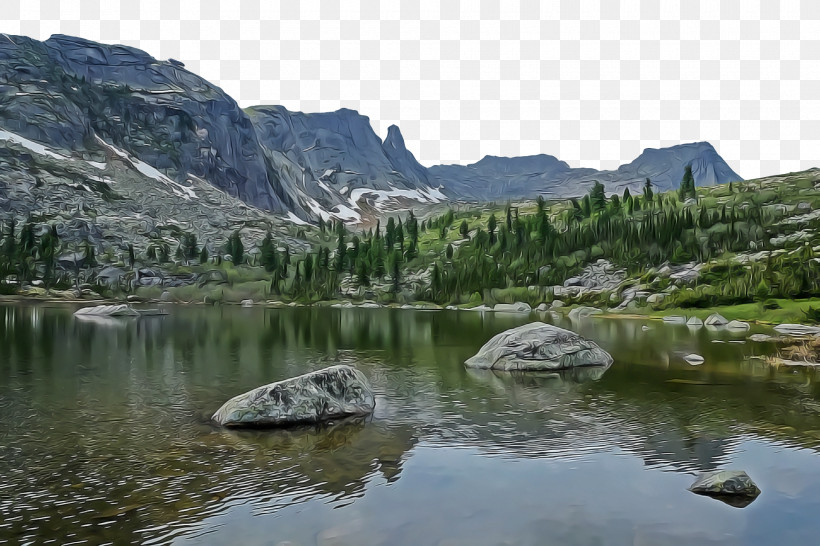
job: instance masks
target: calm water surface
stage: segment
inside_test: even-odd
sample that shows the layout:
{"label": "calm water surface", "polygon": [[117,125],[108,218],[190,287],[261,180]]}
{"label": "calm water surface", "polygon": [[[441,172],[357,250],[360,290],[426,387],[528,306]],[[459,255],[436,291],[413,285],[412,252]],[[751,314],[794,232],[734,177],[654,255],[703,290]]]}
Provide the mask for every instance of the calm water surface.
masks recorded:
{"label": "calm water surface", "polygon": [[[454,312],[336,309],[263,309],[171,307],[169,317],[84,321],[72,317],[73,307],[0,306],[0,543],[345,544],[817,544],[820,527],[820,390],[813,369],[773,369],[757,358],[773,347],[743,341],[747,335],[629,320],[592,319],[570,326],[611,352],[616,362],[598,381],[570,375],[509,375],[465,370],[463,362],[494,334],[539,317]],[[207,418],[228,398],[260,385],[339,362],[350,363],[366,372],[378,396],[373,417],[328,427],[273,431],[226,431],[211,427]],[[686,491],[698,472],[720,468],[746,469],[764,493],[743,510]],[[692,351],[705,356],[706,364],[691,367],[681,358]]]}

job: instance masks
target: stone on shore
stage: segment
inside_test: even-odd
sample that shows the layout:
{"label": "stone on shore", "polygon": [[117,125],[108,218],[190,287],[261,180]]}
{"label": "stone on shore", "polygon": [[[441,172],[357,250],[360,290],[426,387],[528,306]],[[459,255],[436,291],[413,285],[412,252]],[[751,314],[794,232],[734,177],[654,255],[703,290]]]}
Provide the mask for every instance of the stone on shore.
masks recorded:
{"label": "stone on shore", "polygon": [[493,311],[497,312],[514,313],[530,313],[532,310],[530,304],[519,302],[511,304],[499,303],[494,306]]}
{"label": "stone on shore", "polygon": [[726,318],[717,313],[712,313],[703,323],[708,326],[725,326],[730,322]]}
{"label": "stone on shore", "polygon": [[571,310],[569,313],[569,317],[571,321],[576,321],[590,317],[590,316],[603,313],[603,311],[599,309],[591,307],[585,306],[581,306]]}
{"label": "stone on shore", "polygon": [[703,322],[700,318],[693,316],[686,321],[687,326],[694,326],[696,327],[703,326]]}
{"label": "stone on shore", "polygon": [[214,422],[227,427],[276,427],[316,423],[353,416],[362,416],[371,413],[375,406],[375,398],[369,383],[363,373],[348,365],[336,365],[327,368],[260,387],[235,397],[224,404],[213,416]]}
{"label": "stone on shore", "polygon": [[126,304],[120,304],[118,305],[102,305],[82,308],[75,311],[74,315],[79,317],[88,316],[103,316],[107,317],[126,316],[138,316],[141,314]]}
{"label": "stone on shore", "polygon": [[797,324],[790,324],[782,324],[775,326],[774,330],[783,335],[796,336],[811,336],[820,335],[820,327]]}
{"label": "stone on shore", "polygon": [[600,366],[607,367],[612,364],[612,357],[595,343],[585,339],[571,331],[540,322],[534,322],[498,334],[488,341],[477,354],[464,362],[468,368],[491,369],[510,371],[552,371],[587,366]]}
{"label": "stone on shore", "polygon": [[686,324],[686,317],[677,315],[663,316],[663,322],[669,324]]}

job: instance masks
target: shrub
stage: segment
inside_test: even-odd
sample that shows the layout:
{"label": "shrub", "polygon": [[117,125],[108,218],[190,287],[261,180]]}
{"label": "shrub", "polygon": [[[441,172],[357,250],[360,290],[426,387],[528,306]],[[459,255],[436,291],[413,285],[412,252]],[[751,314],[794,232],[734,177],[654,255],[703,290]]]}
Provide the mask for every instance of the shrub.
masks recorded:
{"label": "shrub", "polygon": [[814,323],[820,323],[820,308],[816,309],[810,306],[804,312],[807,321]]}

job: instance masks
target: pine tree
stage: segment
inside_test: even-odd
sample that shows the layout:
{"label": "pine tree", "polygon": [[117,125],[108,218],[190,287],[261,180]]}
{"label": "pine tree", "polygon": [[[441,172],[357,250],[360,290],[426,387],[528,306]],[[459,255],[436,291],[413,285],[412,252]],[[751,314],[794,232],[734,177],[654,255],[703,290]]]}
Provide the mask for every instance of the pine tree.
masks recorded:
{"label": "pine tree", "polygon": [[411,242],[416,246],[418,245],[418,241],[419,227],[418,222],[412,210],[410,209],[408,219],[406,223],[406,230]]}
{"label": "pine tree", "polygon": [[392,252],[395,242],[395,223],[394,218],[390,217],[387,224],[385,234],[385,241],[387,250]]}
{"label": "pine tree", "polygon": [[453,246],[451,243],[447,245],[446,250],[446,256],[448,260],[452,260],[454,252]]}
{"label": "pine tree", "polygon": [[380,251],[373,264],[373,275],[379,279],[383,278],[386,273],[386,269],[383,255]]}
{"label": "pine tree", "polygon": [[306,283],[310,283],[312,281],[314,272],[314,259],[312,254],[308,254],[305,259],[303,268],[304,274],[304,279]]}
{"label": "pine tree", "polygon": [[343,272],[347,248],[346,246],[344,229],[343,228],[337,232],[338,241],[337,248],[334,265],[334,268],[337,273]]}
{"label": "pine tree", "polygon": [[199,258],[200,264],[204,264],[208,262],[209,258],[209,254],[206,245],[203,245],[200,254]]}
{"label": "pine tree", "polygon": [[489,217],[487,226],[490,238],[490,243],[493,244],[495,243],[495,232],[497,228],[497,221],[494,213]]}
{"label": "pine tree", "polygon": [[[652,203],[654,195],[652,188],[652,184],[649,178],[646,178],[643,191],[644,200],[647,204]],[[637,209],[640,210],[640,208]]]}
{"label": "pine tree", "polygon": [[199,252],[198,246],[197,239],[195,234],[185,234],[182,239],[183,247],[183,252],[185,260],[193,260],[198,256]]}
{"label": "pine tree", "polygon": [[688,198],[696,198],[696,193],[694,177],[693,177],[691,164],[685,167],[685,171],[680,185],[678,194],[681,201],[684,201]]}
{"label": "pine tree", "polygon": [[466,220],[467,219],[463,220],[460,226],[460,230],[459,230],[462,237],[463,238],[468,238],[469,234],[469,227]]}
{"label": "pine tree", "polygon": [[393,251],[392,262],[392,269],[391,273],[392,279],[392,290],[394,294],[398,294],[400,290],[400,270],[402,258],[401,253],[397,251]]}
{"label": "pine tree", "polygon": [[589,194],[590,208],[591,212],[598,212],[603,211],[606,207],[606,198],[604,186],[599,181],[595,181]]}
{"label": "pine tree", "polygon": [[226,250],[229,255],[231,256],[232,262],[235,266],[243,263],[244,257],[244,246],[238,231],[234,231],[232,235],[229,237]]}
{"label": "pine tree", "polygon": [[403,226],[401,220],[399,220],[395,233],[396,241],[399,245],[400,250],[403,254],[404,250],[404,244],[405,242]]}
{"label": "pine tree", "polygon": [[437,262],[433,265],[433,270],[431,274],[430,288],[432,300],[437,301],[439,298],[439,294],[442,288],[442,282],[440,270]]}
{"label": "pine tree", "polygon": [[276,252],[275,244],[273,241],[271,233],[268,231],[260,246],[260,260],[261,264],[268,273],[273,272],[278,266],[278,258]]}
{"label": "pine tree", "polygon": [[359,287],[370,287],[370,281],[365,262],[363,260],[359,260],[357,270],[357,283]]}

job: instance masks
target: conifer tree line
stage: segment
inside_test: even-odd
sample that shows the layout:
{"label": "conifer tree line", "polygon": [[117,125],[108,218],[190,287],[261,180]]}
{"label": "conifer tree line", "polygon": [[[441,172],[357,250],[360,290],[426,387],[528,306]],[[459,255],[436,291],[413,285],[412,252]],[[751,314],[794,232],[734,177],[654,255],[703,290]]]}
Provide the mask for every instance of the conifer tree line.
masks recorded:
{"label": "conifer tree line", "polygon": [[[728,197],[719,205],[700,203],[691,167],[687,165],[678,190],[656,194],[649,178],[634,196],[628,188],[608,196],[602,183],[594,181],[584,196],[549,203],[541,196],[531,204],[509,205],[485,217],[479,212],[447,211],[420,221],[411,210],[406,217],[387,217],[368,230],[353,231],[336,219],[319,221],[320,242],[307,251],[293,253],[289,245],[276,241],[270,232],[254,243],[250,255],[239,231],[234,231],[213,255],[190,233],[178,233],[175,250],[169,238],[152,242],[140,257],[131,244],[121,259],[133,268],[137,262],[167,264],[173,258],[181,265],[221,266],[223,255],[236,267],[262,267],[269,280],[268,292],[274,296],[313,301],[336,298],[352,289],[362,298],[366,289],[378,297],[394,298],[410,289],[407,280],[413,276],[412,298],[443,303],[463,303],[485,293],[487,289],[559,285],[593,261],[603,257],[637,277],[664,263],[708,262],[724,254],[771,248],[770,237],[785,228],[775,226],[775,218],[753,192],[745,202],[734,199],[735,187],[728,185]],[[714,302],[754,301],[765,297],[800,297],[820,294],[818,269],[811,248],[789,248],[789,252],[746,267],[708,265],[701,276],[710,282],[677,293],[669,301],[681,305],[699,305]],[[57,266],[57,256],[70,250],[84,254],[82,268],[96,267],[95,247],[87,241],[67,245],[58,235],[56,227],[29,219],[20,225],[7,221],[0,237],[0,284],[9,277],[21,282],[42,281],[47,287],[70,282],[70,274]],[[419,253],[420,236],[424,235],[424,256]]]}

